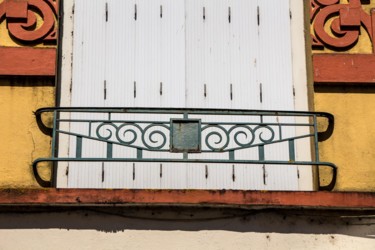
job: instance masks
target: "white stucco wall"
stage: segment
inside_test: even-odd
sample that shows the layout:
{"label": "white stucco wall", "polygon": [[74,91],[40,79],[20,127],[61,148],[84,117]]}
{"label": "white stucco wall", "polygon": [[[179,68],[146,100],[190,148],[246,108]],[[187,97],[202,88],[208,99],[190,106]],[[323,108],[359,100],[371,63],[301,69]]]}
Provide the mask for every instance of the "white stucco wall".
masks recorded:
{"label": "white stucco wall", "polygon": [[[76,211],[57,213],[0,213],[0,249],[112,249],[223,249],[351,249],[375,249],[375,217],[344,217],[332,214],[318,215],[305,215],[300,212],[282,213],[250,211],[245,213],[238,214],[226,211],[218,211],[191,212],[187,210],[180,211],[176,209],[174,215],[162,216],[167,212],[149,211],[145,213],[125,210],[121,212],[109,210],[104,212],[84,211]],[[150,219],[129,218],[134,216],[154,218]],[[231,218],[214,218],[224,216],[236,216]],[[195,219],[185,220],[189,217],[202,219]]]}

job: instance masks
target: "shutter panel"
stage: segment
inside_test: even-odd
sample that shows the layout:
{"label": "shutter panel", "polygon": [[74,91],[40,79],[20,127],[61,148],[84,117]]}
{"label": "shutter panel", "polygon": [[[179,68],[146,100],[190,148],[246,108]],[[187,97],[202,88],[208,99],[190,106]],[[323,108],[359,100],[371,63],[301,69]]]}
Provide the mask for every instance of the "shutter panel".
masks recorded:
{"label": "shutter panel", "polygon": [[[126,1],[122,0],[75,0],[73,50],[72,106],[97,107],[172,107],[279,110],[294,110],[289,0],[264,0],[260,1],[238,0],[161,0],[157,1],[143,0]],[[69,163],[68,188],[155,188],[178,189],[233,189],[298,190],[297,166],[232,165],[156,163]],[[106,155],[106,144],[98,142],[88,142],[84,138],[82,155],[96,157]],[[265,155],[270,159],[288,157],[287,141],[285,145],[273,145],[265,148]],[[136,153],[114,145],[113,156],[135,156]],[[258,155],[258,151],[250,148],[236,154],[237,159]],[[246,121],[242,116],[227,117],[227,122]],[[79,132],[88,129],[73,123],[70,130]],[[97,114],[86,117],[82,114],[75,114],[78,118],[106,118]],[[70,141],[70,154],[75,156],[76,141]],[[282,132],[289,136],[295,135],[294,128]],[[154,115],[153,119],[170,119],[162,115]],[[142,119],[141,115],[134,115],[134,119]],[[200,158],[199,153],[191,157]],[[271,122],[281,122],[274,120],[267,120]],[[115,115],[120,120],[121,115]]]}

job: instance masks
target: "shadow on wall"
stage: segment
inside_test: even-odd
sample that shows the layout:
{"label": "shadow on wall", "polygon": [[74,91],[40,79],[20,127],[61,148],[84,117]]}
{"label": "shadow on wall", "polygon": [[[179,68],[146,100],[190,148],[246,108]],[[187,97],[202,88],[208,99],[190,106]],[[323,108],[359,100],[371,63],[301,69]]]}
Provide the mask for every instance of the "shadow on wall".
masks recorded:
{"label": "shadow on wall", "polygon": [[315,83],[314,90],[314,92],[319,93],[350,93],[367,94],[371,94],[375,93],[375,84],[365,84],[361,83],[353,84],[344,83],[344,84],[337,83],[333,83],[329,84],[330,83],[323,84]]}
{"label": "shadow on wall", "polygon": [[55,86],[55,78],[53,77],[49,77],[29,76],[0,76],[0,87],[8,86],[11,87],[30,87]]}
{"label": "shadow on wall", "polygon": [[50,212],[46,212],[46,208],[41,210],[26,208],[19,209],[15,212],[8,209],[0,212],[0,229],[57,229],[94,230],[106,232],[118,232],[128,230],[186,231],[191,232],[205,230],[211,231],[218,230],[222,231],[268,233],[295,234],[336,234],[375,239],[375,216],[360,214],[360,215],[350,212],[338,212],[294,210],[251,210],[216,208],[162,207],[125,207],[119,208],[109,207],[107,208],[89,208],[85,209],[79,208],[49,208]]}

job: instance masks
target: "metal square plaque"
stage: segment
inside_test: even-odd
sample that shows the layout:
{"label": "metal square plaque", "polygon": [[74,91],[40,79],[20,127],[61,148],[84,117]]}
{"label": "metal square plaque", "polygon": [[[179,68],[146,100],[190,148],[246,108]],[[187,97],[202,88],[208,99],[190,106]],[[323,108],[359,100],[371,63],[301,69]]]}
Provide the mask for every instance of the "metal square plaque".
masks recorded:
{"label": "metal square plaque", "polygon": [[171,119],[170,132],[170,152],[180,152],[197,153],[201,152],[201,119]]}

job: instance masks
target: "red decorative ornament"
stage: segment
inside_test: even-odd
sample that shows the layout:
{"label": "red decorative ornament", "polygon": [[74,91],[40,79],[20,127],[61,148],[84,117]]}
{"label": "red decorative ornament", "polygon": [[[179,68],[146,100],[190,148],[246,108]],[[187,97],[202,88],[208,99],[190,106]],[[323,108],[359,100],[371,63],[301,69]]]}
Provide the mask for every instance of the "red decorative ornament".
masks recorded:
{"label": "red decorative ornament", "polygon": [[[56,42],[57,38],[57,24],[58,0],[5,0],[0,5],[0,21],[6,20],[8,31],[11,37],[21,42],[36,44],[42,42]],[[43,20],[42,24],[37,26],[37,16],[39,15]]]}
{"label": "red decorative ornament", "polygon": [[[368,1],[362,0],[350,0],[348,4],[340,4],[340,0],[310,0],[311,6],[310,16],[312,25],[313,25],[314,34],[311,35],[313,48],[322,48],[326,47],[334,50],[341,51],[349,49],[356,44],[360,35],[360,28],[364,27],[373,44],[373,51],[374,49],[375,27],[375,12],[373,8],[370,14],[367,14],[362,8],[362,4],[368,4]],[[327,21],[333,19],[329,25]],[[327,32],[327,28],[329,28],[331,32]]]}

